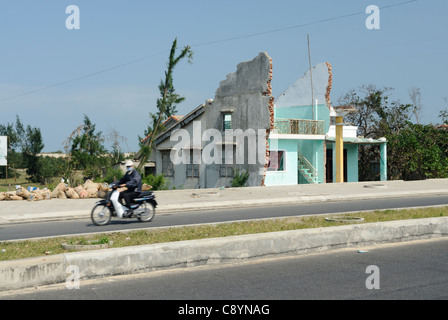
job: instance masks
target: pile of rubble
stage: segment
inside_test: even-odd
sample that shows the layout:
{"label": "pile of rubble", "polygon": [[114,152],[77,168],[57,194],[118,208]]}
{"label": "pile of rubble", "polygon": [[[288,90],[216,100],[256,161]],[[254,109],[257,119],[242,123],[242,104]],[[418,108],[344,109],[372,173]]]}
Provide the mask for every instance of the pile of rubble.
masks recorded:
{"label": "pile of rubble", "polygon": [[[64,199],[74,199],[97,198],[104,198],[110,190],[108,183],[95,183],[88,179],[84,184],[73,188],[64,183],[59,183],[53,191],[49,190],[51,189],[25,188],[17,185],[16,191],[8,192],[0,192],[0,201],[5,200],[25,200],[32,201],[49,200],[53,198]],[[143,191],[150,190],[151,186],[144,184],[142,189]]]}

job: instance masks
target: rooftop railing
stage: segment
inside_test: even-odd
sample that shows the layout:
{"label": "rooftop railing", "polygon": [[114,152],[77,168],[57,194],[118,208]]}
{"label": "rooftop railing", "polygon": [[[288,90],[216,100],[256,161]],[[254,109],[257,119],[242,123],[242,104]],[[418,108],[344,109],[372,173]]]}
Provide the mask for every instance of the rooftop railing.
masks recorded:
{"label": "rooftop railing", "polygon": [[293,119],[276,119],[274,124],[274,128],[278,134],[292,134],[315,135],[325,135],[324,128],[324,120],[315,120]]}

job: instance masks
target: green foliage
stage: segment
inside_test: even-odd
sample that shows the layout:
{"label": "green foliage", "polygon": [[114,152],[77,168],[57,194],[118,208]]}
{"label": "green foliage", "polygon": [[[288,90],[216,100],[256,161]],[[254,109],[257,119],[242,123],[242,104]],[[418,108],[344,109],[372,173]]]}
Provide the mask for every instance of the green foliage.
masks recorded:
{"label": "green foliage", "polygon": [[[164,131],[163,122],[168,118],[177,112],[176,106],[180,103],[185,100],[185,98],[176,93],[173,83],[173,72],[175,67],[182,59],[187,58],[191,64],[193,53],[190,46],[185,46],[176,58],[177,42],[177,37],[173,42],[170,52],[169,59],[167,65],[167,70],[165,73],[165,79],[160,82],[159,86],[160,98],[156,101],[157,113],[150,113],[151,121],[144,133],[145,137],[149,136],[145,143],[140,143],[140,170],[143,165],[150,157],[155,137],[160,133]],[[142,137],[139,137],[139,141],[142,141]]]}
{"label": "green foliage", "polygon": [[125,175],[121,169],[115,169],[111,167],[109,167],[104,177],[95,181],[100,182],[105,182],[109,184],[119,180],[120,179]]}
{"label": "green foliage", "polygon": [[[448,132],[442,128],[436,126],[415,124],[411,123],[412,113],[418,118],[416,114],[421,107],[419,89],[414,89],[414,96],[410,95],[414,104],[402,104],[397,101],[390,102],[388,95],[392,89],[388,88],[378,89],[372,85],[360,88],[359,92],[352,90],[341,99],[340,104],[353,104],[358,111],[347,116],[347,121],[352,123],[358,127],[358,134],[368,138],[378,138],[383,137],[387,138],[388,168],[388,175],[389,179],[417,180],[431,178],[448,178]],[[359,147],[359,181],[378,180],[376,173],[370,169],[379,158],[379,151],[377,146],[368,145]],[[439,117],[448,124],[448,110],[440,112]]]}
{"label": "green foliage", "polygon": [[[448,106],[444,108],[446,109],[440,111],[439,114],[439,118],[443,119],[442,120],[442,123],[446,125],[448,124]],[[444,98],[445,103],[448,105],[448,98]]]}
{"label": "green foliage", "polygon": [[[13,176],[18,174],[14,169],[23,168],[23,159],[22,154],[19,150],[20,139],[14,126],[14,123],[9,123],[5,125],[0,124],[0,136],[8,136],[8,145],[9,143],[7,157],[8,164],[11,168],[8,168],[8,176]],[[0,177],[6,178],[6,167],[0,166]],[[16,123],[20,121],[17,115],[16,119]]]}
{"label": "green foliage", "polygon": [[352,105],[357,109],[357,112],[348,114],[346,117],[347,120],[357,126],[359,130],[359,134],[367,138],[378,138],[398,132],[411,120],[412,109],[412,105],[408,104],[403,104],[398,101],[390,101],[388,95],[393,89],[388,87],[379,89],[372,85],[360,87],[359,91],[352,90],[343,97],[340,102],[341,104]]}
{"label": "green foliage", "polygon": [[42,182],[46,184],[50,184],[54,177],[58,177],[62,176],[64,164],[66,160],[62,158],[46,157],[40,157],[39,162],[40,160],[41,168]]}
{"label": "green foliage", "polygon": [[396,134],[388,136],[388,148],[389,176],[394,179],[413,180],[418,180],[430,178],[444,178],[448,177],[448,131],[442,130],[432,125],[426,125],[408,124],[408,126]]}
{"label": "green foliage", "polygon": [[151,186],[152,186],[152,190],[156,191],[157,190],[168,190],[169,188],[169,180],[165,178],[162,174],[155,176],[151,174],[142,177],[142,183],[145,183]]}
{"label": "green foliage", "polygon": [[26,139],[24,145],[23,155],[27,168],[26,172],[28,175],[31,182],[39,182],[44,183],[45,181],[42,170],[43,168],[41,160],[38,156],[38,153],[40,153],[44,146],[42,137],[40,129],[36,128],[32,128],[28,125],[26,132]]}
{"label": "green foliage", "polygon": [[[14,168],[26,168],[26,171],[29,177],[32,182],[44,182],[44,178],[42,172],[43,168],[39,157],[37,156],[44,147],[42,136],[40,129],[29,125],[25,127],[20,120],[19,116],[16,116],[16,123],[14,124],[0,125],[0,135],[8,136],[9,140],[8,163]],[[1,175],[5,175],[3,168]]]}
{"label": "green foliage", "polygon": [[101,167],[107,165],[107,158],[103,156],[106,154],[106,150],[103,145],[104,139],[101,132],[95,133],[95,126],[85,114],[84,117],[84,124],[80,126],[74,131],[69,139],[68,145],[70,156],[69,163],[67,167],[68,172],[75,170],[84,170],[84,176],[93,180],[101,176]]}
{"label": "green foliage", "polygon": [[[358,110],[346,116],[346,121],[358,127],[358,134],[367,138],[372,138],[377,139],[383,137],[388,138],[399,133],[410,122],[412,111],[412,105],[406,104],[402,104],[398,101],[389,101],[389,93],[393,90],[390,88],[381,88],[379,89],[372,85],[361,87],[358,91],[352,90],[343,97],[338,103],[344,105],[352,105]],[[379,155],[378,146],[368,145],[363,145],[358,147],[359,161],[359,181],[370,181],[379,179],[379,173],[372,169],[372,164],[378,163]],[[393,160],[388,155],[388,166],[393,165]],[[391,150],[388,145],[388,152]]]}
{"label": "green foliage", "polygon": [[243,172],[240,173],[239,169],[236,169],[234,176],[234,177],[231,182],[231,187],[242,187],[246,186],[247,181],[249,177],[249,173],[247,171]]}

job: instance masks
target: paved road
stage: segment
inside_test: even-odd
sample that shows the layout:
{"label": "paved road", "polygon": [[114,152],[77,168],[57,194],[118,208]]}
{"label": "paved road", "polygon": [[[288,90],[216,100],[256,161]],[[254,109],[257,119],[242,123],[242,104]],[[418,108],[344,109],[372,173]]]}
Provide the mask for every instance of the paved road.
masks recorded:
{"label": "paved road", "polygon": [[[359,253],[357,249],[346,249],[315,254],[266,259],[233,264],[161,271],[137,275],[106,278],[81,282],[79,289],[68,290],[64,284],[6,293],[0,293],[0,299],[129,299],[198,300],[207,299],[228,300],[331,299],[448,299],[448,239],[409,242],[404,244],[393,244],[364,248],[365,253]],[[163,314],[176,313],[185,301],[167,304],[170,310]],[[274,302],[271,307],[271,314],[278,312]],[[365,272],[369,266],[377,266],[374,271]],[[367,284],[379,286],[368,289]],[[287,304],[288,309],[297,306]],[[222,314],[222,308],[214,315]],[[270,304],[266,300],[261,304]]]}
{"label": "paved road", "polygon": [[5,225],[0,225],[0,241],[71,234],[90,233],[128,229],[182,225],[251,219],[290,216],[336,213],[365,210],[411,207],[418,206],[448,205],[448,197],[444,196],[421,196],[409,198],[392,198],[377,200],[364,200],[318,203],[298,205],[239,209],[231,210],[227,209],[221,210],[191,212],[170,214],[157,215],[152,223],[142,223],[135,219],[125,220],[113,220],[111,224],[107,226],[101,227],[94,226],[89,219],[51,222],[39,222],[21,224]]}

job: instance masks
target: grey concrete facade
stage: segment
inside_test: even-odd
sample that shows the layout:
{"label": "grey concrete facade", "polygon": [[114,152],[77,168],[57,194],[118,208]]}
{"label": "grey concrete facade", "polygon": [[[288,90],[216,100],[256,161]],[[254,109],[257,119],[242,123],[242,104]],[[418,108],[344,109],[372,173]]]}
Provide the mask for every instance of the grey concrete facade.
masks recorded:
{"label": "grey concrete facade", "polygon": [[[172,186],[179,188],[205,188],[228,187],[237,170],[249,172],[248,186],[259,186],[263,184],[266,155],[267,138],[271,127],[272,111],[269,105],[273,103],[270,84],[272,77],[272,61],[266,53],[261,53],[256,57],[249,61],[239,63],[236,72],[228,74],[225,80],[221,81],[213,100],[208,100],[184,117],[177,123],[156,139],[156,145],[155,160],[157,164],[156,174],[163,173],[170,181]],[[178,163],[168,162],[168,156],[172,156],[173,152],[185,161]]]}

